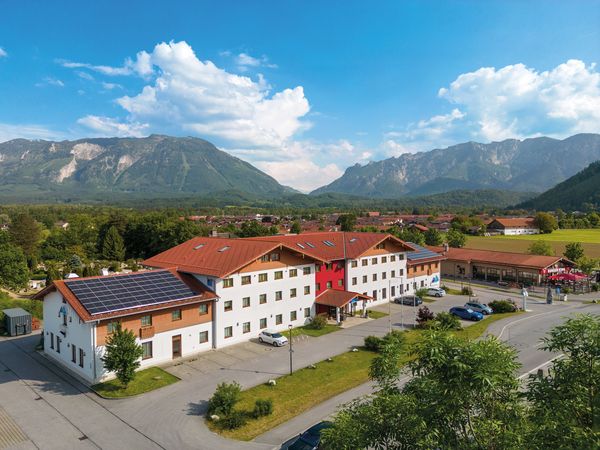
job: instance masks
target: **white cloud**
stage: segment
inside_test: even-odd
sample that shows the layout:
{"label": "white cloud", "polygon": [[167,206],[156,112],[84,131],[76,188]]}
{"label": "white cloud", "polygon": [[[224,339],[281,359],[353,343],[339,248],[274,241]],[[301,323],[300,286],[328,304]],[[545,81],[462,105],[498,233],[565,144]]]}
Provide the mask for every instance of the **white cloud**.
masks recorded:
{"label": "white cloud", "polygon": [[268,58],[264,55],[259,58],[256,58],[246,53],[241,53],[235,57],[235,61],[240,71],[246,71],[250,68],[266,67],[269,68],[277,68],[278,66],[269,62]]}
{"label": "white cloud", "polygon": [[91,130],[98,136],[125,137],[141,137],[147,135],[148,126],[147,124],[135,123],[124,123],[116,119],[102,116],[88,115],[77,120],[77,123]]}
{"label": "white cloud", "polygon": [[104,89],[108,90],[121,89],[122,87],[121,85],[116,83],[102,82],[101,84]]}
{"label": "white cloud", "polygon": [[94,77],[90,74],[88,72],[80,71],[75,71],[76,75],[82,79],[90,81],[94,81]]}
{"label": "white cloud", "polygon": [[59,79],[52,77],[45,77],[42,82],[39,82],[35,84],[36,87],[51,86],[60,87],[64,87],[65,85],[63,81]]}
{"label": "white cloud", "polygon": [[280,161],[261,161],[256,163],[256,166],[270,175],[282,184],[291,186],[303,192],[309,192],[319,187],[329,183],[343,174],[343,172],[336,164],[331,163],[321,166],[307,159],[300,160]]}
{"label": "white cloud", "polygon": [[136,59],[127,58],[122,66],[117,67],[105,65],[94,65],[89,63],[75,62],[63,59],[57,59],[55,62],[66,68],[76,69],[80,68],[84,68],[110,76],[123,76],[134,75],[136,74],[143,77],[149,76],[152,72],[152,67],[150,63],[150,55],[144,51],[137,52]]}
{"label": "white cloud", "polygon": [[37,139],[52,140],[67,138],[63,133],[54,131],[46,126],[37,124],[12,124],[0,123],[0,142],[4,142],[9,140],[21,138],[30,139]]}
{"label": "white cloud", "polygon": [[3,57],[7,57],[8,55],[8,54],[4,48],[0,47],[0,58]]}

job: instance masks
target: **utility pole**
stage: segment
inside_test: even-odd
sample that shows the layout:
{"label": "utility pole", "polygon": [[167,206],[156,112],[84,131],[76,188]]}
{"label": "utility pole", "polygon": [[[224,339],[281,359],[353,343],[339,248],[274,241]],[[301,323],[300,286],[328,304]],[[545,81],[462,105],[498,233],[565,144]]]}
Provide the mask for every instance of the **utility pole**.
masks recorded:
{"label": "utility pole", "polygon": [[292,334],[292,326],[291,324],[288,326],[289,330],[289,337],[290,335],[289,343],[289,347],[290,371],[290,375],[292,375],[293,371],[293,347],[292,341],[293,343]]}

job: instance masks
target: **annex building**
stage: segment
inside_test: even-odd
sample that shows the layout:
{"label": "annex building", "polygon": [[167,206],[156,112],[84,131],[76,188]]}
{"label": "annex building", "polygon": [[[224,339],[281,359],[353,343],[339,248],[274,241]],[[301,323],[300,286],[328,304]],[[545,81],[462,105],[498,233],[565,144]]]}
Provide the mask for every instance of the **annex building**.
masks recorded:
{"label": "annex building", "polygon": [[540,230],[535,224],[534,218],[494,218],[487,226],[487,232],[505,235],[524,235],[539,234]]}

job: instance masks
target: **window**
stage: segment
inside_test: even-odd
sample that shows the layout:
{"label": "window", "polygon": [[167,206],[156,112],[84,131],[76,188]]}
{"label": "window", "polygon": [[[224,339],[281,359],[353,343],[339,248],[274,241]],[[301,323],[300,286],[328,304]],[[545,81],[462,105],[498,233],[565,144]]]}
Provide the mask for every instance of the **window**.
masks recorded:
{"label": "window", "polygon": [[317,273],[321,272],[321,265],[319,264],[318,263],[315,267],[315,272]]}
{"label": "window", "polygon": [[263,329],[267,327],[267,318],[261,318],[260,321],[260,326],[259,324],[260,329]]}
{"label": "window", "polygon": [[276,291],[275,294],[275,300],[278,301],[282,300],[282,291]]}
{"label": "window", "polygon": [[261,282],[267,282],[268,280],[268,274],[266,273],[261,273],[260,275],[259,273],[259,277],[258,281]]}
{"label": "window", "polygon": [[332,282],[330,281],[329,280],[326,284],[327,289],[331,289],[332,287]]}
{"label": "window", "polygon": [[290,312],[290,321],[294,321],[297,320],[297,312],[295,310]]}
{"label": "window", "polygon": [[224,302],[224,311],[232,311],[233,307],[232,301],[230,300]]}
{"label": "window", "polygon": [[277,316],[276,314],[276,325],[281,325],[282,323],[282,314],[278,314]]}
{"label": "window", "polygon": [[353,287],[355,285],[357,285],[357,277],[353,277],[352,279],[352,283]]}
{"label": "window", "polygon": [[363,275],[362,279],[362,283],[367,283],[368,279],[367,280],[367,275]]}
{"label": "window", "polygon": [[403,276],[404,274],[404,269],[400,269],[399,272],[399,276]]}
{"label": "window", "polygon": [[120,322],[114,321],[112,322],[108,322],[107,325],[107,333],[110,334],[114,333],[116,330],[119,323]]}
{"label": "window", "polygon": [[274,273],[274,277],[276,281],[277,280],[283,279],[283,271],[277,271]]}
{"label": "window", "polygon": [[250,297],[244,297],[242,300],[243,308],[250,307],[251,303],[250,302]]}
{"label": "window", "polygon": [[304,286],[304,294],[306,295],[310,294],[310,286]]}
{"label": "window", "polygon": [[358,264],[359,263],[355,260],[351,261],[351,266],[352,268],[356,268]]}
{"label": "window", "polygon": [[391,255],[390,258],[390,262],[395,262],[396,260],[396,255]]}
{"label": "window", "polygon": [[83,349],[80,348],[79,351],[79,366],[83,368],[84,366],[84,358],[85,354],[83,350]]}
{"label": "window", "polygon": [[224,328],[224,337],[227,338],[231,338],[233,335],[233,330],[232,326],[229,326]]}
{"label": "window", "polygon": [[297,269],[290,269],[289,272],[289,277],[297,277]]}
{"label": "window", "polygon": [[290,298],[295,298],[297,295],[297,289],[295,288],[291,288],[290,291]]}
{"label": "window", "polygon": [[204,315],[208,314],[208,304],[204,303],[199,305],[199,315]]}
{"label": "window", "polygon": [[326,263],[326,269],[327,271],[331,271],[333,267],[332,263]]}
{"label": "window", "polygon": [[54,349],[54,335],[51,331],[50,336],[50,348],[53,349]]}
{"label": "window", "polygon": [[320,283],[316,283],[316,290],[317,292],[321,290],[321,286]]}
{"label": "window", "polygon": [[56,352],[59,353],[60,353],[60,346],[61,340],[59,336],[56,336]]}
{"label": "window", "polygon": [[371,263],[374,265],[378,263],[378,259],[376,258],[372,258]]}
{"label": "window", "polygon": [[343,287],[343,280],[341,279],[339,279],[337,283],[338,285],[338,287]]}
{"label": "window", "polygon": [[310,307],[306,307],[305,309],[304,307],[304,317],[306,318],[310,317],[311,313],[311,309]]}
{"label": "window", "polygon": [[377,281],[377,274],[375,273],[373,274],[372,275],[372,279],[373,281]]}
{"label": "window", "polygon": [[259,299],[259,303],[261,304],[265,304],[267,301],[267,295],[265,294],[260,294]]}
{"label": "window", "polygon": [[424,280],[421,280],[420,283],[420,287],[423,288],[424,286]]}
{"label": "window", "polygon": [[242,330],[244,334],[249,333],[251,330],[251,324],[250,322],[246,322],[244,323],[243,324],[243,328]]}
{"label": "window", "polygon": [[377,290],[373,290],[372,292],[372,296],[374,300],[377,300]]}
{"label": "window", "polygon": [[233,287],[233,279],[231,278],[226,278],[228,279],[223,279],[223,288],[226,288]]}
{"label": "window", "polygon": [[387,298],[387,290],[388,289],[384,288],[382,290],[382,298],[385,299]]}
{"label": "window", "polygon": [[209,338],[208,331],[203,331],[199,333],[199,342],[200,344],[205,343],[207,343]]}
{"label": "window", "polygon": [[381,263],[387,263],[387,257],[385,256],[384,255],[381,259]]}
{"label": "window", "polygon": [[66,311],[63,315],[63,325],[66,326],[67,326],[67,316]]}
{"label": "window", "polygon": [[269,255],[263,255],[260,259],[261,262],[269,262]]}
{"label": "window", "polygon": [[270,258],[271,256],[271,261],[279,261],[280,259],[280,254],[278,253],[271,253]]}
{"label": "window", "polygon": [[141,317],[141,325],[142,327],[151,326],[152,324],[152,316],[150,315],[145,315]]}
{"label": "window", "polygon": [[400,254],[399,256],[398,254],[398,257],[400,261],[404,260],[404,254]]}
{"label": "window", "polygon": [[241,283],[242,285],[246,285],[251,284],[251,276],[247,275],[241,277]]}
{"label": "window", "polygon": [[152,341],[148,342],[143,342],[142,344],[142,348],[143,352],[142,359],[147,359],[152,358]]}
{"label": "window", "polygon": [[383,243],[377,244],[375,248],[378,249],[385,249],[385,243],[381,242]]}
{"label": "window", "polygon": [[176,321],[181,320],[182,316],[181,309],[175,309],[177,310],[173,310],[171,314],[172,316],[172,321]]}
{"label": "window", "polygon": [[394,297],[396,295],[395,292],[395,286],[391,286],[391,293],[390,291],[391,297]]}
{"label": "window", "polygon": [[303,270],[303,275],[310,275],[311,273],[311,268],[309,267],[304,267]]}
{"label": "window", "polygon": [[395,278],[395,270],[392,270],[390,274],[391,279],[392,278]]}
{"label": "window", "polygon": [[366,266],[368,265],[368,261],[367,259],[363,259],[361,263],[363,265],[361,266]]}
{"label": "window", "polygon": [[71,345],[72,353],[72,362],[75,363],[76,363],[77,347],[75,345]]}
{"label": "window", "polygon": [[382,280],[388,279],[387,278],[387,274],[386,272],[382,272],[381,277],[382,275]]}

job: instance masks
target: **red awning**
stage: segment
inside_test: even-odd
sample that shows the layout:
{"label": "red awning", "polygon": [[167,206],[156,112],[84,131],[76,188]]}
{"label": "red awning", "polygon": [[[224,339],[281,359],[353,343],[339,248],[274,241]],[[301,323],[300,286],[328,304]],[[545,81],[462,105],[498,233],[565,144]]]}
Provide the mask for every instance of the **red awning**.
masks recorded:
{"label": "red awning", "polygon": [[586,279],[587,279],[587,277],[583,275],[579,275],[574,273],[563,273],[554,275],[548,277],[549,280],[556,281],[582,281]]}
{"label": "red awning", "polygon": [[342,307],[349,303],[355,299],[362,299],[369,300],[373,298],[359,293],[341,290],[327,289],[318,296],[316,297],[315,302],[317,304],[336,307]]}

